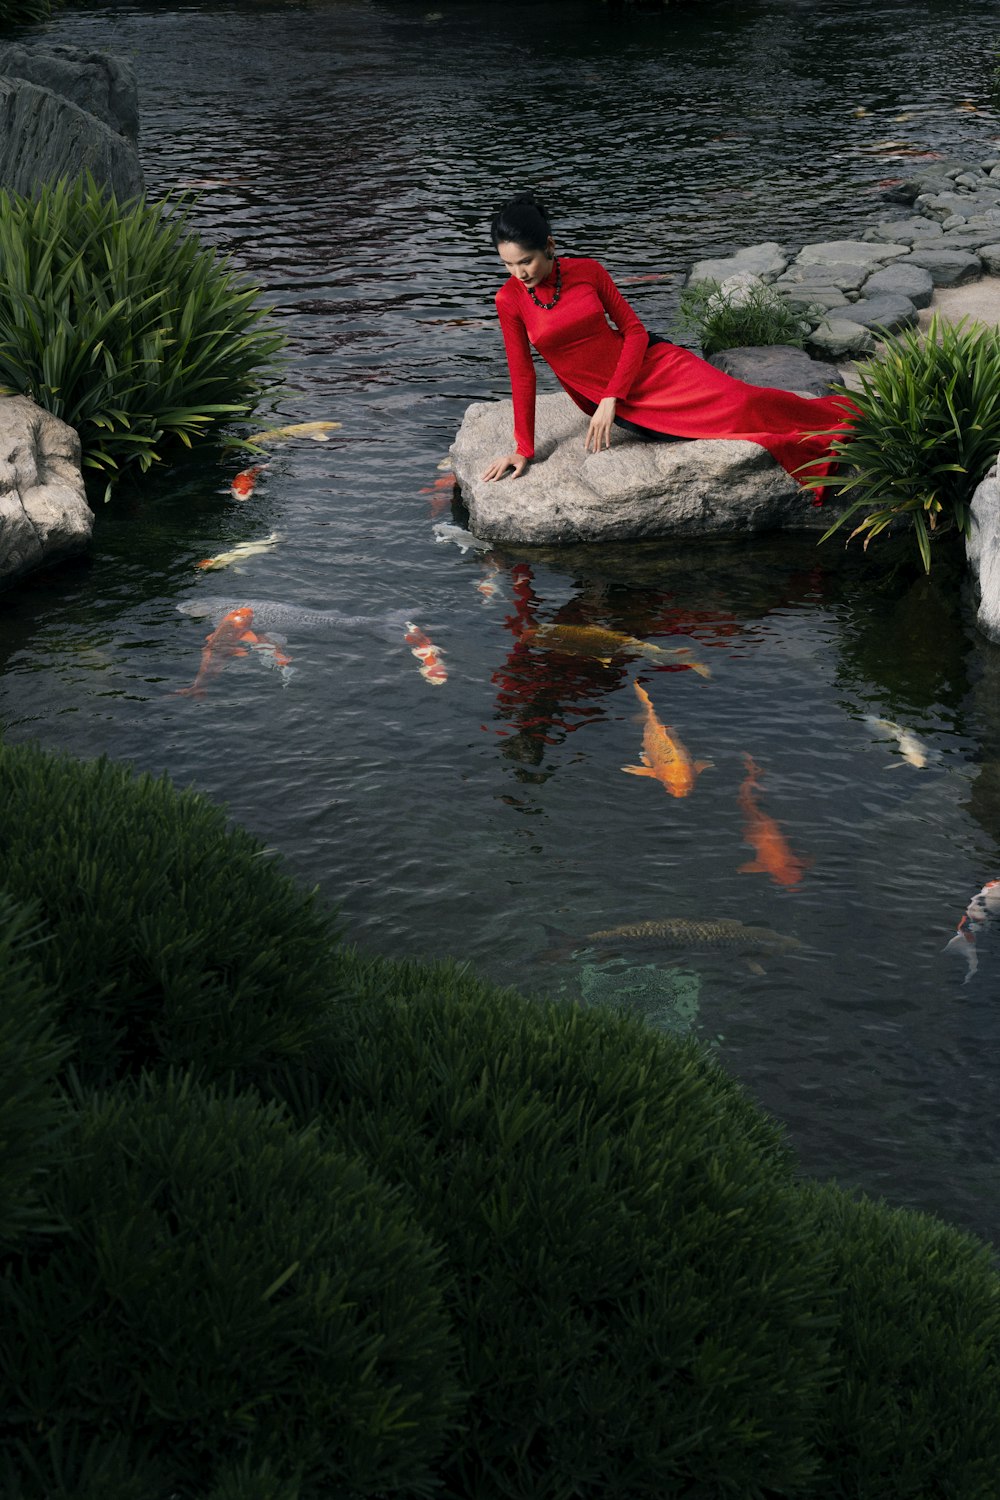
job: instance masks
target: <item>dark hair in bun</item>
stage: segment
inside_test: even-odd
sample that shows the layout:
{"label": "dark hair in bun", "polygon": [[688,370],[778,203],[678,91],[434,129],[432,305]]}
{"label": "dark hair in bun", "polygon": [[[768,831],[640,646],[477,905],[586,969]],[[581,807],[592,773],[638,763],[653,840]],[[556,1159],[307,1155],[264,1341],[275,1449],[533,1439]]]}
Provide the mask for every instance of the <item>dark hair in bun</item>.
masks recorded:
{"label": "dark hair in bun", "polygon": [[525,191],[517,194],[505,202],[494,215],[491,222],[491,237],[494,247],[506,242],[514,243],[528,250],[544,250],[551,232],[551,226],[544,206],[533,193]]}

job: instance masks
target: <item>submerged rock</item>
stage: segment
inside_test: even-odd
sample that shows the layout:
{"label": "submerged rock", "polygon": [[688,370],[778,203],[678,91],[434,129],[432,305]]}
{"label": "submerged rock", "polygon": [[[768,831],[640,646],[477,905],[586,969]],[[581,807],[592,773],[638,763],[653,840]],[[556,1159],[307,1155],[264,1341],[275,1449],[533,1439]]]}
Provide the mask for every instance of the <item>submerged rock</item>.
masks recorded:
{"label": "submerged rock", "polygon": [[678,536],[732,536],[779,528],[810,529],[830,524],[830,510],[813,506],[811,493],[801,488],[762,446],[746,441],[718,439],[648,442],[616,428],[611,450],[586,455],[583,444],[589,420],[562,394],[539,396],[536,409],[537,457],[521,478],[486,482],[479,477],[494,458],[510,449],[513,418],[511,401],[473,403],[468,409],[450,453],[474,534],[486,541],[542,545],[587,541],[644,540]]}
{"label": "submerged rock", "polygon": [[89,542],[94,518],[87,503],[80,463],[81,452],[78,436],[72,428],[24,397],[0,398],[0,587],[42,564],[85,549]]}

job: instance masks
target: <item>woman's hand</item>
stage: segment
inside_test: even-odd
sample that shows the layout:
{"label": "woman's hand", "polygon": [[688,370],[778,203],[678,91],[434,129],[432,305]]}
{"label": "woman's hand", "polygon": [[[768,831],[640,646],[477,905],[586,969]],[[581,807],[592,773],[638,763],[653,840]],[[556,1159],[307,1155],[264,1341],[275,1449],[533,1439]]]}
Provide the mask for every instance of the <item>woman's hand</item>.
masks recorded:
{"label": "woman's hand", "polygon": [[511,477],[517,478],[524,472],[529,463],[529,459],[517,452],[513,452],[495,461],[481,476],[483,480],[491,481],[500,479],[504,477],[508,468],[513,470]]}
{"label": "woman's hand", "polygon": [[603,398],[591,418],[585,442],[585,451],[598,453],[602,447],[610,449],[611,443],[611,430],[616,411],[616,398]]}

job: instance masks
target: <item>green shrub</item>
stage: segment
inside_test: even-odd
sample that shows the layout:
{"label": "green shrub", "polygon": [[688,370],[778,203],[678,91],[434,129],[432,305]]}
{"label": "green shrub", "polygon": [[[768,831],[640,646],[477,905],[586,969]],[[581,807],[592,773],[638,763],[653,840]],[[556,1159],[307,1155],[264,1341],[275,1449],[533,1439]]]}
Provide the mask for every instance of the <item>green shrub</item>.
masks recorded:
{"label": "green shrub", "polygon": [[144,1486],[160,1477],[168,1494],[189,1500],[255,1495],[319,1500],[391,1494],[399,1498],[429,1494],[431,1463],[445,1443],[455,1402],[453,1345],[438,1283],[438,1257],[394,1195],[308,1130],[293,1129],[277,1106],[201,1090],[187,1076],[126,1086],[81,1103],[73,1143],[75,1158],[51,1184],[51,1212],[69,1228],[8,1267],[1,1384],[8,1393],[0,1416],[0,1451],[10,1456],[6,1493],[47,1500],[54,1494],[49,1454],[60,1453],[65,1487],[67,1451],[100,1458],[127,1475],[125,1448],[145,1467]]}
{"label": "green shrub", "polygon": [[65,1114],[54,1079],[70,1048],[54,1031],[52,997],[41,980],[34,959],[41,938],[29,912],[20,907],[7,892],[0,890],[0,1248],[18,1243],[26,1232],[44,1227],[46,1222],[42,1199],[45,1177],[61,1159],[61,1137]]}
{"label": "green shrub", "polygon": [[[464,1431],[442,1472],[446,1493],[468,1500],[590,1500],[638,1500],[686,1494],[754,1496],[794,1491],[812,1472],[811,1439],[826,1356],[822,1250],[791,1206],[778,1133],[693,1043],[662,1037],[617,1015],[529,1001],[439,967],[364,965],[353,959],[354,1029],[331,1063],[327,1097],[295,1100],[296,1108],[324,1113],[339,1140],[365,1158],[387,1181],[405,1186],[419,1219],[445,1251],[452,1275],[452,1313],[464,1349],[460,1377],[470,1392]],[[381,983],[401,998],[376,999]]]}
{"label": "green shrub", "polygon": [[693,340],[707,357],[729,348],[785,345],[801,348],[804,342],[804,330],[799,318],[769,285],[754,280],[725,290],[720,282],[709,279],[688,285],[682,290],[674,327],[682,338]]}
{"label": "green shrub", "polygon": [[809,487],[830,486],[834,493],[858,495],[824,536],[823,541],[849,518],[864,513],[848,539],[864,534],[864,546],[895,523],[911,522],[924,569],[931,569],[931,538],[955,528],[967,534],[969,504],[975,489],[1000,451],[1000,330],[976,324],[949,324],[933,317],[925,336],[916,330],[886,336],[881,356],[858,367],[861,390],[833,389],[852,398],[860,410],[849,432],[835,436],[830,449],[846,466],[831,478],[806,482]]}
{"label": "green shrub", "polygon": [[102,760],[85,764],[29,746],[0,745],[0,860],[8,885],[34,902],[53,940],[37,948],[36,966],[52,991],[60,1026],[75,1042],[74,1066],[85,1083],[98,1088],[139,1070],[195,1066],[208,1078],[263,1082],[272,1070],[307,1062],[327,1032],[336,993],[332,953],[336,929],[314,894],[301,891],[249,832],[228,826],[223,812],[195,794]]}
{"label": "green shrub", "polygon": [[0,0],[0,35],[11,29],[20,26],[35,24],[50,18],[52,7],[51,0]]}
{"label": "green shrub", "polygon": [[853,1500],[869,1496],[884,1500],[927,1500],[936,1496],[959,1500],[995,1500],[1000,1469],[1000,1279],[989,1247],[925,1214],[892,1209],[882,1202],[856,1201],[835,1186],[802,1185],[800,1203],[833,1253],[833,1280],[839,1313],[834,1354],[843,1371],[831,1388],[819,1428],[824,1460],[815,1491],[817,1500]]}
{"label": "green shrub", "polygon": [[190,231],[183,212],[175,216],[171,199],[149,204],[140,199],[121,204],[89,177],[44,186],[37,200],[0,193],[0,384],[26,395],[79,430],[86,465],[102,471],[109,481],[127,464],[146,470],[172,441],[189,444],[219,419],[251,412],[282,336],[267,325],[255,291]]}

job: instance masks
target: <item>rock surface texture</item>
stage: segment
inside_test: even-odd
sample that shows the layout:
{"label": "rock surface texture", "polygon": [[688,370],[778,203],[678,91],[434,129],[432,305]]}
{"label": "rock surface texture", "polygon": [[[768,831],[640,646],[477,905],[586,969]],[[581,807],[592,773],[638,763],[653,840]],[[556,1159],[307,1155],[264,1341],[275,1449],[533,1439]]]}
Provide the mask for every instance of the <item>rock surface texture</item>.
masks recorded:
{"label": "rock surface texture", "polygon": [[134,144],[137,140],[139,125],[137,85],[134,71],[128,62],[107,54],[69,45],[44,41],[28,45],[17,43],[0,46],[0,77],[20,78],[53,92],[94,116]]}
{"label": "rock surface texture", "polygon": [[992,642],[1000,642],[1000,478],[998,474],[998,464],[994,464],[975,491],[970,510],[970,534],[965,545],[974,589],[979,598],[976,625]]}
{"label": "rock surface texture", "polygon": [[709,363],[726,373],[748,383],[815,396],[826,396],[840,380],[840,372],[834,364],[812,360],[804,351],[790,346],[773,345],[769,346],[731,348],[710,357]]}
{"label": "rock surface texture", "polygon": [[80,442],[74,429],[23,397],[0,398],[0,587],[46,562],[84,550],[89,543],[94,518],[86,499],[80,463]]}
{"label": "rock surface texture", "polygon": [[831,510],[814,506],[812,499],[757,443],[731,440],[679,440],[655,444],[615,428],[611,449],[595,455],[583,451],[588,419],[562,394],[539,396],[536,415],[537,455],[522,478],[485,482],[479,477],[493,459],[511,448],[512,402],[473,403],[468,409],[450,453],[474,534],[486,541],[540,545],[679,537],[732,536],[776,529],[816,529],[830,524]]}
{"label": "rock surface texture", "polygon": [[97,181],[111,189],[120,200],[142,192],[143,180],[136,147],[99,118],[47,89],[23,79],[0,77],[0,186],[17,194],[35,195],[41,185],[62,178],[74,178],[88,169]]}

